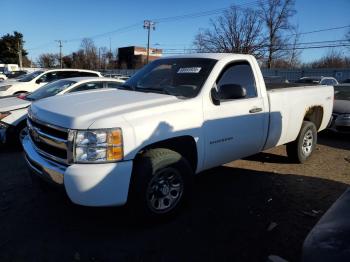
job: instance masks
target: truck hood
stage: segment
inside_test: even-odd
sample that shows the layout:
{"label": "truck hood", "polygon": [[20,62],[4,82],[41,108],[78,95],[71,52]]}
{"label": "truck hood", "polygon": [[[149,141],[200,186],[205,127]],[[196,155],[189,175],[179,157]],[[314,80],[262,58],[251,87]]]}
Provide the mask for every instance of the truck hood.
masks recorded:
{"label": "truck hood", "polygon": [[348,113],[350,113],[350,101],[348,100],[336,100],[334,101],[333,112],[341,114]]}
{"label": "truck hood", "polygon": [[3,112],[16,110],[28,107],[31,103],[32,102],[24,100],[16,97],[8,97],[4,98],[0,98],[0,112]]}
{"label": "truck hood", "polygon": [[33,103],[31,107],[31,116],[47,123],[66,128],[75,129],[87,129],[97,120],[103,118],[107,118],[111,116],[117,117],[119,114],[120,118],[124,114],[146,109],[175,103],[181,100],[173,96],[160,94],[140,92],[120,90],[110,89],[100,90],[84,92],[79,92],[61,96],[50,97]]}

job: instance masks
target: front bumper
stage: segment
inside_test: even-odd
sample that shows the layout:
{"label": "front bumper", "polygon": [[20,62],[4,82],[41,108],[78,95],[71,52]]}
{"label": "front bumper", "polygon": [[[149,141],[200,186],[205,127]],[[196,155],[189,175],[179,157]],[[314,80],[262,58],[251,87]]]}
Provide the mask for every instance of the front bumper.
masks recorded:
{"label": "front bumper", "polygon": [[114,163],[96,164],[74,164],[69,166],[65,166],[45,158],[36,151],[29,137],[27,135],[22,142],[26,160],[29,168],[36,175],[46,180],[56,184],[63,185],[67,194],[71,201],[77,204],[87,206],[119,206],[125,204],[127,201],[132,169],[132,161],[127,161]]}
{"label": "front bumper", "polygon": [[343,118],[342,115],[339,115],[333,114],[328,128],[329,129],[332,131],[342,133],[350,133],[350,119],[348,118]]}

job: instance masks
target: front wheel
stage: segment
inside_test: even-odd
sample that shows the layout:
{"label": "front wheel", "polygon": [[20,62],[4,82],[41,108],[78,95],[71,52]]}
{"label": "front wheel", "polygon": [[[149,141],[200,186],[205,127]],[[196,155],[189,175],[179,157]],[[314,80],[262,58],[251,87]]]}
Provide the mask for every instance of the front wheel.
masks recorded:
{"label": "front wheel", "polygon": [[190,192],[193,178],[193,172],[187,160],[178,153],[169,149],[161,148],[149,150],[135,160],[129,197],[129,206],[133,214],[137,214],[147,218],[164,218],[176,213],[183,205]]}
{"label": "front wheel", "polygon": [[301,129],[296,140],[287,144],[286,146],[287,152],[288,157],[295,162],[300,163],[304,163],[312,154],[316,146],[317,142],[317,129],[314,123],[308,121],[304,121],[302,125]]}

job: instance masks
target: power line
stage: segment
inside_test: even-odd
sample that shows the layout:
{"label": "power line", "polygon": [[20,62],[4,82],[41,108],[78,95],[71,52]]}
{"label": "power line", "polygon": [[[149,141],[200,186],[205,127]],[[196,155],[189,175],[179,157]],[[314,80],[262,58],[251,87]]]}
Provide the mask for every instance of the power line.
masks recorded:
{"label": "power line", "polygon": [[44,44],[34,47],[26,49],[28,51],[40,49],[49,45],[51,45],[54,43],[51,41],[49,42],[48,42]]}
{"label": "power line", "polygon": [[84,40],[82,39],[86,38],[94,39],[106,36],[110,36],[112,34],[126,32],[136,29],[141,25],[143,24],[143,22],[139,22],[134,24],[119,28],[112,31],[107,32],[91,36],[86,36],[84,37],[69,39],[65,41],[70,42],[74,42]]}
{"label": "power line", "polygon": [[[287,51],[295,49],[300,50],[315,49],[326,48],[345,47],[350,47],[350,44],[328,44],[326,45],[322,45],[306,46],[302,46],[290,48],[284,48],[278,49],[282,51]],[[198,49],[185,49],[187,50],[179,49],[165,49],[163,52],[163,54],[186,54],[185,50],[186,51],[188,51],[192,53],[197,53],[198,51]],[[267,47],[263,47],[261,48],[265,48]],[[170,51],[167,51],[168,50]]]}
{"label": "power line", "polygon": [[[342,39],[338,40],[329,40],[321,41],[305,42],[293,44],[284,44],[280,46],[292,46],[309,45],[316,44],[333,43],[337,43],[339,44],[344,42],[348,42],[350,40],[345,39]],[[171,50],[169,51],[175,50],[175,51],[179,50],[183,50],[184,48],[165,48],[162,50]],[[198,50],[195,48],[185,48],[187,50]],[[268,45],[261,45],[262,48],[270,46]]]}
{"label": "power line", "polygon": [[[224,8],[219,8],[211,10],[208,10],[200,12],[191,13],[182,15],[159,18],[152,19],[157,23],[171,22],[186,19],[191,19],[206,16],[210,16],[220,14],[225,11],[229,7],[222,7]],[[260,1],[254,1],[250,2],[238,5],[235,5],[236,8],[246,8],[258,5]],[[262,1],[266,3],[266,0]]]}
{"label": "power line", "polygon": [[350,25],[345,25],[347,26],[343,26],[337,27],[329,28],[317,30],[306,32],[296,33],[288,35],[289,36],[298,35],[302,35],[315,33],[329,31],[337,30],[341,29],[348,28],[350,27]]}

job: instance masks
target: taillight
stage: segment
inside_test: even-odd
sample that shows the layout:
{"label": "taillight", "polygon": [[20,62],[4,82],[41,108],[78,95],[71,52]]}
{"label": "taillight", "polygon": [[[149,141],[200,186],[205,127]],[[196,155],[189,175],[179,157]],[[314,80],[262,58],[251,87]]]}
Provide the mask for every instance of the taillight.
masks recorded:
{"label": "taillight", "polygon": [[27,96],[27,94],[23,93],[21,93],[17,95],[17,98],[25,100]]}

